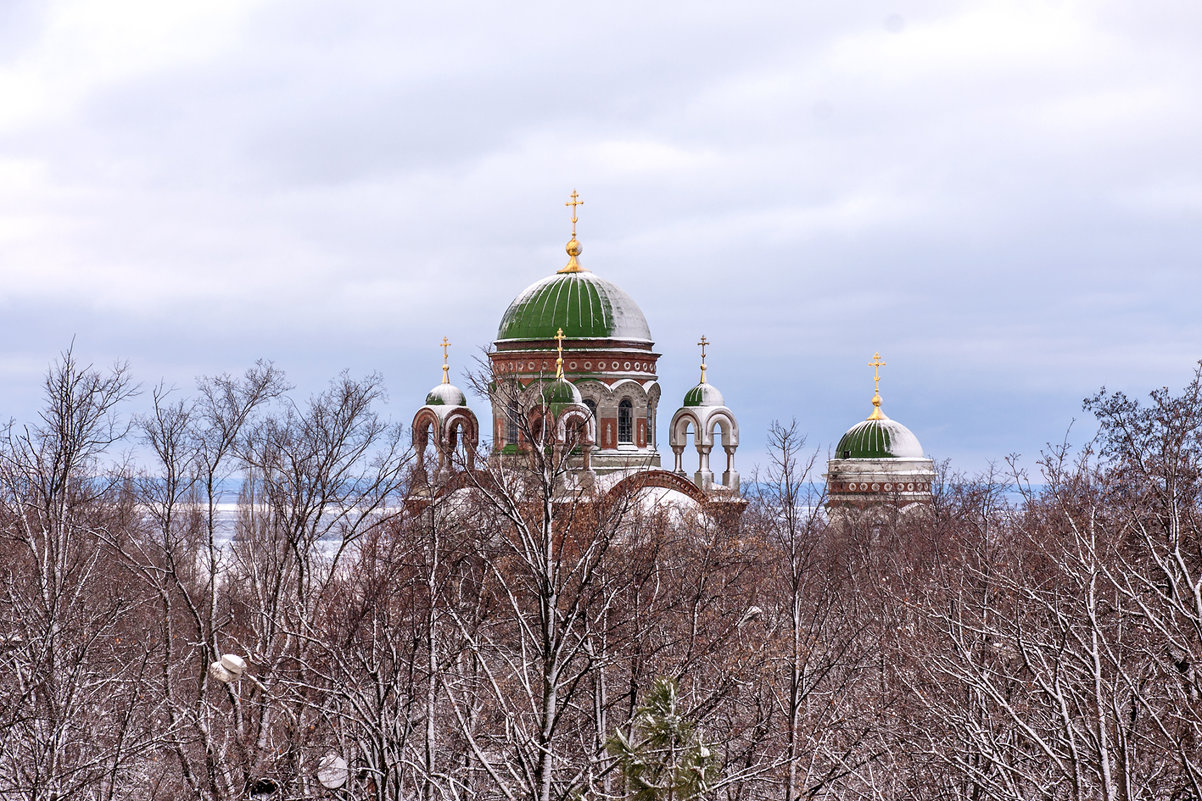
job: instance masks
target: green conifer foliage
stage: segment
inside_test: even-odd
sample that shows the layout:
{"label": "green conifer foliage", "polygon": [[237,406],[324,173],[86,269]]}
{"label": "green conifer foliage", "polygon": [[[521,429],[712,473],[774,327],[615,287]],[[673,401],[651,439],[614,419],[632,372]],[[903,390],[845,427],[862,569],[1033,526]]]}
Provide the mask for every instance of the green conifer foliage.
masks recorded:
{"label": "green conifer foliage", "polygon": [[704,797],[713,786],[719,775],[717,755],[705,745],[693,722],[679,713],[676,681],[668,678],[658,678],[637,710],[630,739],[620,730],[616,730],[607,745],[627,783],[628,797],[631,801],[687,801]]}

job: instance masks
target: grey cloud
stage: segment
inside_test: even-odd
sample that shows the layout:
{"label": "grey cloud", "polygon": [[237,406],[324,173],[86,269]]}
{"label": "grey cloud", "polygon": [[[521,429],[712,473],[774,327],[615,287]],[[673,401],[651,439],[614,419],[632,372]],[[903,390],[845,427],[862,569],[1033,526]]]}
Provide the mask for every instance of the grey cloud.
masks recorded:
{"label": "grey cloud", "polygon": [[[664,397],[675,398],[696,380],[693,342],[704,330],[716,343],[713,377],[740,416],[750,450],[771,419],[797,416],[815,444],[826,444],[867,412],[869,356],[886,353],[886,409],[911,427],[931,451],[975,467],[1015,449],[1031,455],[1079,413],[1079,399],[1101,383],[1145,386],[1182,381],[1196,355],[1200,198],[1198,53],[1184,33],[1200,12],[1165,5],[1136,18],[1119,8],[916,5],[811,8],[756,4],[534,6],[274,3],[250,9],[210,51],[85,85],[57,111],[0,127],[0,166],[18,162],[27,183],[0,186],[1,291],[12,365],[49,361],[75,332],[92,352],[130,357],[146,381],[236,369],[264,355],[314,387],[342,367],[386,372],[399,418],[437,379],[437,338],[452,337],[457,371],[490,339],[508,298],[562,264],[567,230],[562,198],[574,185],[582,191],[583,261],[639,299],[662,351]],[[28,58],[57,59],[39,50],[47,18],[26,3],[0,35]],[[998,421],[965,437],[974,414]],[[28,398],[11,389],[4,406],[27,409]],[[6,76],[22,75],[20,62],[5,61]]]}

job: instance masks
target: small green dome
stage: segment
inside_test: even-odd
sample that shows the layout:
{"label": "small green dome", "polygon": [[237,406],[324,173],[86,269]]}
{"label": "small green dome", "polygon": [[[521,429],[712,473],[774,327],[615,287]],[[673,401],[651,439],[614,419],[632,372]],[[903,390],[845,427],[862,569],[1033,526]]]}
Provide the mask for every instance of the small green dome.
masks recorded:
{"label": "small green dome", "polygon": [[557,273],[530,286],[517,296],[505,312],[498,329],[497,340],[552,340],[561,327],[566,339],[585,339],[608,338],[651,342],[651,332],[642,311],[631,297],[619,287],[585,270],[575,272]]}
{"label": "small green dome", "polygon": [[439,384],[429,391],[426,398],[425,404],[429,406],[467,406],[466,398],[463,392],[456,387],[450,384]]}
{"label": "small green dome", "polygon": [[724,398],[718,389],[709,383],[700,383],[688,391],[684,397],[683,406],[688,407],[705,407],[724,406]]}
{"label": "small green dome", "polygon": [[541,390],[543,401],[546,405],[562,404],[582,404],[582,397],[578,389],[570,382],[563,378],[553,380],[543,383]]}
{"label": "small green dome", "polygon": [[882,416],[882,419],[871,419],[860,422],[847,431],[839,441],[835,449],[834,459],[847,459],[923,458],[923,451],[918,439],[910,430],[900,423]]}

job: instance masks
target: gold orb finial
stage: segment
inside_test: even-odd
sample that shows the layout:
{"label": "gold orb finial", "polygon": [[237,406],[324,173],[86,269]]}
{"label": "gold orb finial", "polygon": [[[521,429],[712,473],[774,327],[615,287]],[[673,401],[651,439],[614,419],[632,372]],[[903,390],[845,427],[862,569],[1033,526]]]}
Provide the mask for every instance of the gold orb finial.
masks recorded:
{"label": "gold orb finial", "polygon": [[711,344],[703,334],[697,344],[701,347],[701,363],[700,367],[701,371],[700,381],[701,385],[706,383],[706,349],[707,345]]}
{"label": "gold orb finial", "polygon": [[441,347],[443,352],[443,361],[442,370],[443,374],[442,379],[442,384],[449,384],[448,349],[451,344],[446,336],[444,336],[441,343]]}
{"label": "gold orb finial", "polygon": [[874,368],[874,395],[872,401],[874,408],[867,420],[878,420],[885,419],[885,416],[881,410],[882,399],[879,393],[879,380],[880,382],[879,368],[887,364],[881,360],[880,352],[876,352],[869,366]]}
{"label": "gold orb finial", "polygon": [[571,200],[564,204],[572,208],[571,222],[572,226],[571,238],[565,249],[569,256],[569,263],[557,272],[561,273],[571,273],[585,271],[578,263],[577,258],[582,251],[582,247],[576,237],[576,224],[578,220],[576,206],[583,205],[583,201],[578,200],[578,192],[574,189],[570,196]]}

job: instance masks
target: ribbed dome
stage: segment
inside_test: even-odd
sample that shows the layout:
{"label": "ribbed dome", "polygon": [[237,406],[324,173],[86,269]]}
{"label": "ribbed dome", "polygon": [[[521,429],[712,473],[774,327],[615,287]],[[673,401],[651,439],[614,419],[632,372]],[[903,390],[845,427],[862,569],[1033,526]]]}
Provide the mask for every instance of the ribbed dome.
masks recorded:
{"label": "ribbed dome", "polygon": [[838,459],[850,458],[857,459],[909,458],[923,458],[922,446],[916,436],[902,424],[888,418],[861,421],[847,431],[839,441],[836,447],[834,457]]}
{"label": "ribbed dome", "polygon": [[651,341],[651,333],[642,311],[627,293],[614,284],[583,270],[578,272],[558,273],[537,282],[526,289],[512,302],[504,314],[498,329],[497,340],[548,340],[554,338],[561,327],[566,339],[609,338],[627,340]]}
{"label": "ribbed dome", "polygon": [[688,407],[702,407],[725,406],[724,398],[718,389],[709,383],[700,383],[688,391],[684,397],[683,406]]}
{"label": "ribbed dome", "polygon": [[450,384],[439,384],[428,392],[425,403],[430,406],[467,406],[466,398],[463,392],[456,387]]}
{"label": "ribbed dome", "polygon": [[563,378],[559,378],[544,383],[540,390],[544,404],[553,410],[557,410],[568,404],[582,404],[582,397],[578,389],[570,382]]}

